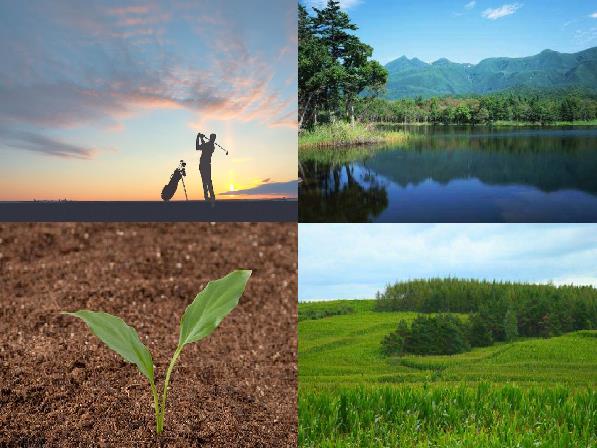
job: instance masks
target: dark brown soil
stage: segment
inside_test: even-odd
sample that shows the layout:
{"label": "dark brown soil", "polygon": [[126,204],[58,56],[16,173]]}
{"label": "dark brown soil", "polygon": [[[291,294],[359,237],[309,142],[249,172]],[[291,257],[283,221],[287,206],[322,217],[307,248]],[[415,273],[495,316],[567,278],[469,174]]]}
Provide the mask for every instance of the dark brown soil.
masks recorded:
{"label": "dark brown soil", "polygon": [[[297,224],[186,223],[176,224],[0,224],[0,447],[33,447],[142,446],[277,447],[296,446],[297,436],[297,327]],[[209,280],[218,278],[237,268],[253,269],[253,274],[239,305],[209,338],[185,347],[172,375],[164,434],[156,437],[151,393],[147,382],[134,365],[125,362],[90,333],[80,320],[59,314],[62,310],[91,309],[114,313],[133,326],[153,354],[159,388],[178,339],[178,324],[182,312]]]}

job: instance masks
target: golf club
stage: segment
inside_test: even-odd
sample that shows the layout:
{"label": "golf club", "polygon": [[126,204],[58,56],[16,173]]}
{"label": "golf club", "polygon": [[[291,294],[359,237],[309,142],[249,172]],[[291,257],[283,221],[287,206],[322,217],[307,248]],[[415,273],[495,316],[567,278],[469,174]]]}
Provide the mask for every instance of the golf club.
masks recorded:
{"label": "golf club", "polygon": [[[215,145],[222,149],[225,153],[227,155],[229,154],[228,150],[223,147],[217,143],[215,141],[214,143]],[[206,135],[206,134],[198,132],[200,133],[198,134],[204,138],[208,137]]]}

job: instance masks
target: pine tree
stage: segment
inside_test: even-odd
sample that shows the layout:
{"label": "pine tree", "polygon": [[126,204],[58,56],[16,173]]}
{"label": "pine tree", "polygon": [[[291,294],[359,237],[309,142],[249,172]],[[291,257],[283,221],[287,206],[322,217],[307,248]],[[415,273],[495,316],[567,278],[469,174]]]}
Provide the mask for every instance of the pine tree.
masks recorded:
{"label": "pine tree", "polygon": [[509,308],[505,315],[504,322],[504,326],[506,341],[512,341],[518,337],[518,324],[516,312],[513,308]]}
{"label": "pine tree", "polygon": [[317,122],[317,115],[318,109],[317,104],[321,102],[324,95],[330,71],[333,66],[333,61],[324,44],[315,34],[313,18],[309,16],[305,7],[299,3],[298,8],[298,87],[299,93],[298,97],[299,109],[299,127],[302,127],[305,121]]}
{"label": "pine tree", "polygon": [[[359,40],[353,33],[359,28],[352,23],[347,13],[341,10],[339,0],[329,0],[324,8],[313,8],[314,16],[310,17],[305,7],[299,4],[299,101],[301,124],[305,121],[304,117],[313,117],[312,122],[317,122],[317,109],[326,109],[333,122],[343,106],[347,116],[354,124],[354,105],[359,95],[366,90],[376,95],[385,85],[387,78],[387,70],[377,62],[369,60],[372,55],[373,49]],[[321,53],[321,48],[325,49],[325,58]]]}

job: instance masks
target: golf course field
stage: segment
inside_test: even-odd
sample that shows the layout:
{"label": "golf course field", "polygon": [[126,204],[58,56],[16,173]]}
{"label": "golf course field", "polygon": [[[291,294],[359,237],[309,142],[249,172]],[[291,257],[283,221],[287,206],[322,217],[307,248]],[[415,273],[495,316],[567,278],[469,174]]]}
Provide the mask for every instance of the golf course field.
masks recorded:
{"label": "golf course field", "polygon": [[[339,300],[331,302],[299,302],[299,447],[597,447],[597,330],[581,330],[549,338],[518,338],[510,342],[497,342],[487,347],[477,348],[456,355],[404,356],[384,356],[380,343],[403,320],[410,324],[419,314],[414,312],[374,312],[375,300]],[[455,314],[463,322],[469,318],[467,314]]]}

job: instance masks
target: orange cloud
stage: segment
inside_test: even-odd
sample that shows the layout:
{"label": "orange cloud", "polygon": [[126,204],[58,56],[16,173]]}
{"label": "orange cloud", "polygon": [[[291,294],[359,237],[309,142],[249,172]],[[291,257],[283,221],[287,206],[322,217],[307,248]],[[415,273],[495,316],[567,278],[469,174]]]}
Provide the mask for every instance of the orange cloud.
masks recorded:
{"label": "orange cloud", "polygon": [[120,15],[118,16],[133,14],[147,14],[150,10],[149,6],[145,5],[137,5],[139,6],[118,7],[109,9],[109,13],[115,15]]}
{"label": "orange cloud", "polygon": [[[8,129],[71,128],[91,124],[116,132],[123,129],[122,120],[136,114],[155,109],[184,109],[194,114],[203,123],[212,120],[256,121],[266,126],[296,128],[296,93],[288,86],[292,79],[275,79],[283,56],[288,61],[292,44],[281,42],[282,49],[270,59],[265,58],[258,48],[249,48],[243,37],[243,28],[219,11],[208,11],[207,5],[194,1],[161,3],[151,0],[147,3],[107,8],[103,2],[89,2],[84,9],[70,7],[69,2],[42,3],[27,13],[45,24],[44,36],[68,46],[68,54],[57,50],[53,53],[46,48],[38,49],[36,40],[26,31],[6,45],[4,65],[15,68],[2,73],[0,96],[0,123],[6,123]],[[188,22],[189,27],[201,36],[200,46],[205,50],[199,58],[184,57],[174,51],[164,23],[173,18]],[[71,153],[76,157],[90,158],[92,150],[57,142],[62,151],[59,156]],[[22,138],[23,149],[38,150],[33,138]],[[90,43],[97,45],[97,52],[89,52]],[[288,20],[296,16],[296,8],[291,9]],[[290,28],[290,39],[297,33]]]}

